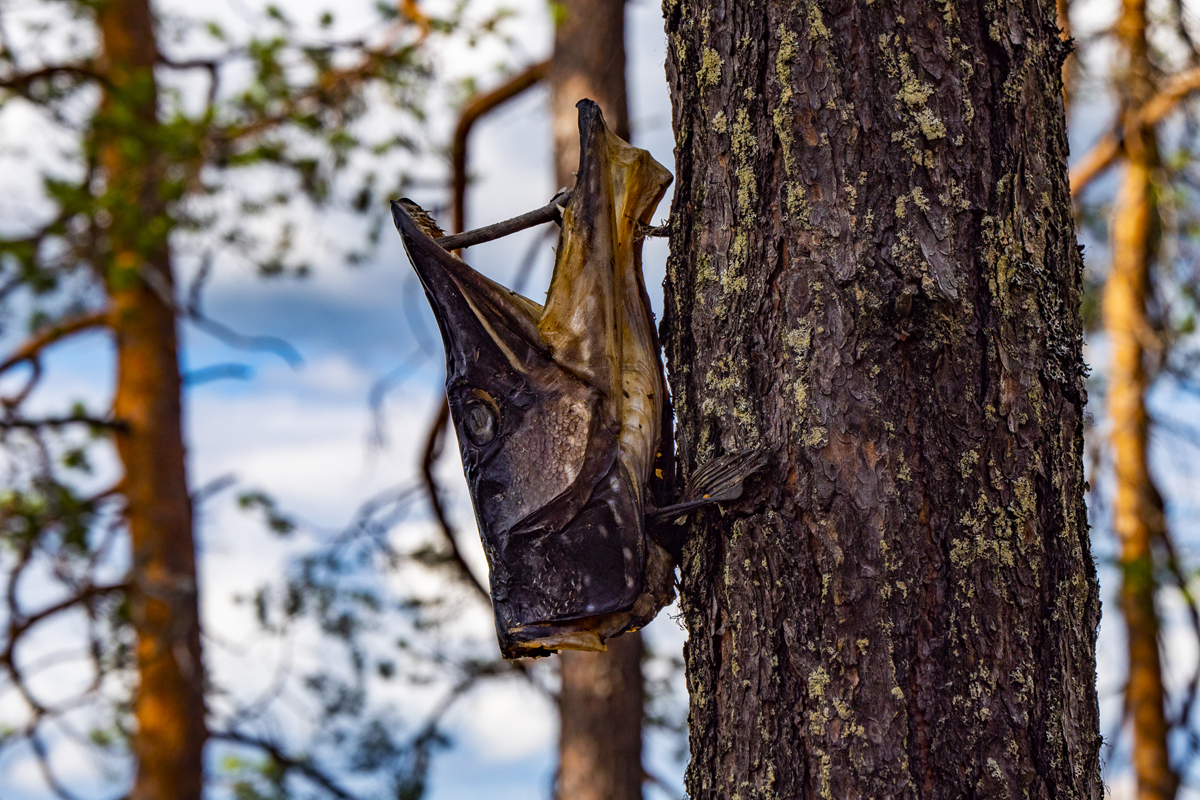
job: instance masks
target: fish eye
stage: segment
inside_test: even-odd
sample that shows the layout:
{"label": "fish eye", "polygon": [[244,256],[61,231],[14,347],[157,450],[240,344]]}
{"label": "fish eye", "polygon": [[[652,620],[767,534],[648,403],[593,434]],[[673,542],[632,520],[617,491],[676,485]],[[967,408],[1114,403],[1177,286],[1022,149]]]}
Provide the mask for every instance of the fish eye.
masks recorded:
{"label": "fish eye", "polygon": [[486,403],[477,401],[468,404],[465,410],[463,424],[468,437],[475,446],[484,446],[494,440],[497,434],[498,420],[495,411]]}

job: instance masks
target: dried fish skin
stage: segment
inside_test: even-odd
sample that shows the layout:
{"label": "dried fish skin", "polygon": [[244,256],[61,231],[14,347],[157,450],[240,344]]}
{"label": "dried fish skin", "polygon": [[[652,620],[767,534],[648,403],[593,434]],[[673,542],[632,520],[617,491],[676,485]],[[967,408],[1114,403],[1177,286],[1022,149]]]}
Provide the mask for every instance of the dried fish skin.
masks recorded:
{"label": "dried fish skin", "polygon": [[545,308],[487,279],[431,239],[405,207],[393,205],[393,216],[438,321],[447,353],[447,395],[489,568],[491,592],[501,650],[506,657],[540,655],[563,649],[601,650],[605,639],[647,623],[673,596],[673,565],[667,553],[647,536],[645,512],[664,431],[666,388],[658,342],[641,269],[641,232],[671,181],[670,174],[647,154],[609,132],[595,103],[580,102],[581,159],[576,188],[565,210],[554,272]]}

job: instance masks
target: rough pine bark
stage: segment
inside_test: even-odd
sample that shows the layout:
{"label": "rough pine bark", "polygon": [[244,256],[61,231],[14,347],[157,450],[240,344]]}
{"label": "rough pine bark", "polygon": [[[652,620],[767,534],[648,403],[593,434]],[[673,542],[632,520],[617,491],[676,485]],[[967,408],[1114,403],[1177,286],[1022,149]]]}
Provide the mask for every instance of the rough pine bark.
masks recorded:
{"label": "rough pine bark", "polygon": [[[564,652],[560,657],[561,672],[559,765],[557,796],[563,800],[640,800],[642,796],[642,725],[644,714],[644,691],[641,665],[644,649],[640,633],[631,633],[609,640],[606,653]],[[624,0],[563,0],[552,5],[556,25],[554,47],[549,72],[556,186],[572,187],[579,156],[578,101],[586,97],[599,103],[609,128],[627,141],[630,137],[626,92],[624,34]]]}
{"label": "rough pine bark", "polygon": [[762,443],[772,452],[765,475],[739,507],[705,512],[692,521],[682,572],[692,756],[686,784],[692,798],[1100,798],[1094,646],[1099,607],[1083,502],[1080,271],[1068,190],[1059,39],[1053,2],[927,0],[666,0],[665,9],[677,156],[664,330],[677,418],[677,447],[684,473],[720,453]]}
{"label": "rough pine bark", "polygon": [[137,640],[136,664],[139,678],[132,708],[137,724],[130,745],[138,764],[130,800],[200,800],[203,781],[202,753],[206,737],[205,711],[191,507],[186,480],[176,330],[163,165],[156,140],[157,94],[153,68],[158,56],[154,18],[147,0],[108,0],[95,6],[108,84],[93,134],[114,215],[107,232],[109,249],[104,279],[110,296],[117,357],[117,371],[113,415],[124,426],[116,435],[117,450],[125,472],[122,484],[132,548],[130,609]]}

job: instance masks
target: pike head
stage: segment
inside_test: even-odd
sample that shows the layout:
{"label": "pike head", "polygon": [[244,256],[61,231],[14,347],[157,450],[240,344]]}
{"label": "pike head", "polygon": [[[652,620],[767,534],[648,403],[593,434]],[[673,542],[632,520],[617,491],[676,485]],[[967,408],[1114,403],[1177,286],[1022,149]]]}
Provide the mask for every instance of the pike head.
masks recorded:
{"label": "pike head", "polygon": [[602,650],[604,639],[645,624],[673,597],[670,556],[647,537],[644,514],[664,436],[666,382],[641,269],[641,227],[646,225],[672,178],[665,168],[609,131],[595,102],[580,102],[581,159],[576,186],[564,214],[553,277],[544,307],[482,276],[430,238],[404,208],[393,203],[393,215],[441,329],[447,356],[447,395],[490,572],[491,593],[501,648],[506,657],[540,655],[563,649]]}

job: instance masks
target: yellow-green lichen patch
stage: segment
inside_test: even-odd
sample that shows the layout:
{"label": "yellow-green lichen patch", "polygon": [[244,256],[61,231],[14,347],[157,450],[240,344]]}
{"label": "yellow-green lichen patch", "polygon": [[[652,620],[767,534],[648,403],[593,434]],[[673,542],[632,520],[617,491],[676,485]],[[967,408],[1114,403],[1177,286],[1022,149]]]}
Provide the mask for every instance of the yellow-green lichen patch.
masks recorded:
{"label": "yellow-green lichen patch", "polygon": [[1019,523],[1024,523],[1034,517],[1036,510],[1036,490],[1030,476],[1024,476],[1014,481],[1013,488],[1017,501],[1016,508],[1010,506],[1010,510]]}
{"label": "yellow-green lichen patch", "polygon": [[822,426],[815,426],[809,430],[808,434],[804,437],[804,445],[814,449],[822,447],[827,443],[827,429]]}
{"label": "yellow-green lichen patch", "polygon": [[897,62],[900,70],[901,84],[897,98],[909,107],[924,106],[928,99],[934,91],[932,86],[918,79],[911,67],[909,53],[900,52]]}
{"label": "yellow-green lichen patch", "polygon": [[791,130],[792,120],[788,107],[794,93],[791,61],[794,56],[797,39],[795,34],[781,23],[777,31],[780,41],[775,64],[780,93],[779,104],[772,114],[773,125],[780,142],[786,172],[790,177],[795,171],[794,138]]}
{"label": "yellow-green lichen patch", "polygon": [[960,459],[959,469],[961,478],[964,480],[968,479],[974,468],[979,462],[979,451],[973,449],[964,453]]}
{"label": "yellow-green lichen patch", "polygon": [[701,64],[697,77],[701,87],[709,87],[716,86],[720,81],[723,62],[718,52],[710,47],[705,46],[702,51]]}
{"label": "yellow-green lichen patch", "polygon": [[714,392],[729,393],[737,393],[741,386],[737,368],[732,356],[727,354],[720,357],[714,362],[714,366],[705,374],[705,386]]}
{"label": "yellow-green lichen patch", "polygon": [[919,111],[917,115],[917,121],[922,133],[927,140],[933,140],[945,138],[947,133],[944,123],[928,108],[924,108]]}
{"label": "yellow-green lichen patch", "polygon": [[786,105],[793,97],[791,61],[794,56],[797,37],[785,24],[781,23],[778,29],[779,45],[775,62],[776,76],[780,85],[780,103]]}
{"label": "yellow-green lichen patch", "polygon": [[744,214],[752,212],[757,190],[756,176],[753,169],[753,159],[757,151],[758,143],[754,134],[747,109],[743,107],[738,109],[735,119],[731,141],[738,164],[736,176],[738,185],[737,198],[739,212]]}
{"label": "yellow-green lichen patch", "polygon": [[789,216],[797,221],[806,229],[809,225],[809,217],[811,210],[807,202],[805,188],[793,182],[789,182],[786,188],[786,196],[785,201]]}
{"label": "yellow-green lichen patch", "polygon": [[809,36],[810,40],[820,40],[829,41],[830,37],[830,33],[824,22],[820,7],[814,2],[809,2],[808,9]]}
{"label": "yellow-green lichen patch", "polygon": [[929,211],[931,206],[921,187],[917,186],[914,186],[911,192],[914,204],[920,209],[925,212]]}
{"label": "yellow-green lichen patch", "polygon": [[831,680],[829,675],[823,667],[819,667],[810,674],[808,680],[808,690],[810,698],[821,700],[825,700],[825,691]]}

